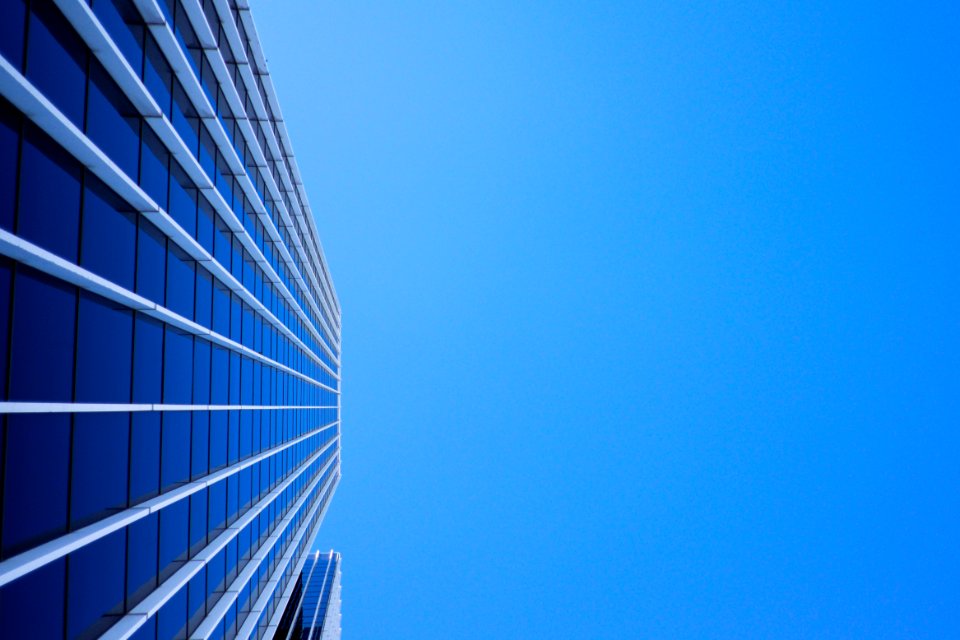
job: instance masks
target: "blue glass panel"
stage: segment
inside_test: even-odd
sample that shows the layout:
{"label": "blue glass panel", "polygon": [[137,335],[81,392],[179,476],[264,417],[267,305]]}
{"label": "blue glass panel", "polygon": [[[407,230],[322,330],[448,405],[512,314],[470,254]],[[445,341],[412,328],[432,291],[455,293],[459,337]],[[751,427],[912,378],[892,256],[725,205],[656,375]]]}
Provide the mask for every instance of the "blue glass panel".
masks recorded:
{"label": "blue glass panel", "polygon": [[174,80],[173,118],[172,122],[177,132],[194,157],[199,152],[199,135],[200,121],[197,113],[182,86],[178,81]]}
{"label": "blue glass panel", "polygon": [[211,392],[211,404],[227,404],[228,400],[229,364],[229,352],[220,346],[213,346],[212,363]]}
{"label": "blue glass panel", "polygon": [[204,567],[191,579],[188,585],[188,634],[193,633],[197,628],[203,619],[205,612],[206,588],[206,575],[207,571]]}
{"label": "blue glass panel", "polygon": [[229,400],[230,404],[240,404],[240,362],[241,356],[235,352],[230,352],[230,393]]}
{"label": "blue glass panel", "polygon": [[241,459],[248,457],[251,453],[252,442],[253,422],[252,415],[254,411],[248,410],[241,410],[240,415],[239,455]]}
{"label": "blue glass panel", "polygon": [[210,414],[210,471],[215,470],[225,465],[227,460],[227,413],[224,411],[212,411]]}
{"label": "blue glass panel", "polygon": [[94,0],[93,9],[98,18],[135,72],[139,76],[141,72],[143,61],[143,48],[144,28],[138,12],[129,0]]}
{"label": "blue glass panel", "polygon": [[220,481],[210,486],[208,496],[209,502],[208,506],[209,510],[208,525],[211,537],[226,526],[226,481]]}
{"label": "blue glass panel", "polygon": [[18,71],[22,70],[23,58],[24,38],[26,31],[26,8],[24,0],[10,0],[4,3],[4,20],[0,22],[0,52],[12,65]]}
{"label": "blue glass panel", "polygon": [[130,454],[130,503],[135,504],[158,493],[160,478],[160,457],[161,441],[160,414],[155,412],[134,412],[132,416],[132,426]]}
{"label": "blue glass panel", "polygon": [[227,477],[227,520],[228,524],[232,524],[237,519],[239,508],[239,487],[237,475]]}
{"label": "blue glass panel", "polygon": [[147,619],[145,623],[140,627],[136,631],[131,637],[131,640],[157,640],[157,620],[156,615]]}
{"label": "blue glass panel", "polygon": [[135,319],[134,348],[133,401],[137,403],[161,403],[161,382],[163,347],[163,324],[140,313],[137,313]]}
{"label": "blue glass panel", "polygon": [[7,557],[65,532],[67,521],[68,473],[70,437],[70,414],[11,414],[7,416],[6,435],[6,457],[3,480],[3,505],[2,556]]}
{"label": "blue glass panel", "polygon": [[220,550],[210,561],[207,566],[207,593],[211,595],[211,600],[216,597],[225,590],[226,585],[225,576],[225,563],[226,554],[225,550]]}
{"label": "blue glass panel", "polygon": [[168,245],[167,267],[166,306],[180,315],[192,320],[195,302],[194,297],[194,290],[196,277],[195,272],[195,261],[177,247],[171,241]]}
{"label": "blue glass panel", "polygon": [[128,206],[97,178],[89,174],[85,177],[85,186],[82,223],[82,239],[80,255],[80,265],[108,279],[126,289],[133,290],[134,286],[136,238],[136,214],[130,211]]}
{"label": "blue glass panel", "polygon": [[214,249],[213,254],[216,260],[224,267],[229,270],[231,266],[232,238],[232,234],[224,222],[218,216],[215,220],[214,235]]}
{"label": "blue glass panel", "polygon": [[63,594],[65,587],[65,574],[66,558],[61,558],[30,572],[0,588],[0,616],[4,637],[13,639],[26,638],[62,638],[65,632],[64,627],[63,606],[50,606],[50,594]]}
{"label": "blue glass panel", "polygon": [[168,325],[165,329],[164,370],[164,403],[171,404],[190,404],[192,396],[193,350],[193,336],[179,331]]}
{"label": "blue glass panel", "polygon": [[154,513],[131,524],[128,528],[127,578],[126,583],[127,607],[132,608],[156,587],[157,583],[158,557],[157,553],[158,545],[158,533],[159,521],[158,514]]}
{"label": "blue glass panel", "polygon": [[207,504],[207,490],[205,489],[190,495],[190,531],[189,535],[190,555],[191,557],[197,553],[206,543],[208,507]]}
{"label": "blue glass panel", "polygon": [[17,233],[24,238],[74,263],[77,257],[80,204],[80,186],[81,170],[80,165],[44,134],[29,124],[25,129],[21,158],[20,191],[17,225]]}
{"label": "blue glass panel", "polygon": [[198,199],[198,209],[197,232],[196,238],[199,244],[212,255],[214,247],[213,240],[214,226],[214,219],[215,215],[212,206],[204,195],[201,194]]}
{"label": "blue glass panel", "polygon": [[197,199],[198,191],[186,173],[176,161],[171,161],[170,195],[169,212],[173,219],[191,236],[196,236],[197,214]]}
{"label": "blue glass panel", "polygon": [[239,411],[235,410],[231,410],[227,412],[228,414],[228,463],[232,464],[238,460],[239,456]]}
{"label": "blue glass panel", "polygon": [[10,374],[10,400],[69,402],[72,398],[73,376],[74,330],[76,310],[76,287],[69,286],[27,267],[18,266],[15,274]]}
{"label": "blue glass panel", "polygon": [[193,412],[191,437],[192,441],[191,448],[191,478],[195,479],[208,473],[209,467],[209,428],[210,412],[204,411]]}
{"label": "blue glass panel", "polygon": [[193,361],[194,365],[193,378],[193,404],[205,405],[210,404],[211,347],[211,344],[205,340],[198,338],[194,342],[194,357]]}
{"label": "blue glass panel", "polygon": [[76,402],[97,402],[128,403],[131,396],[131,376],[133,337],[133,312],[118,306],[99,296],[81,291],[78,317],[77,350]]}
{"label": "blue glass panel", "polygon": [[99,635],[116,621],[116,615],[123,613],[126,545],[126,531],[120,530],[82,547],[68,556],[67,638],[91,638]]}
{"label": "blue glass panel", "polygon": [[122,412],[112,413],[77,413],[74,419],[70,514],[71,528],[76,528],[106,516],[112,511],[123,509],[127,505],[128,445],[130,425],[130,414]]}
{"label": "blue glass panel", "polygon": [[159,610],[157,617],[157,632],[158,638],[173,640],[186,640],[187,612],[187,590],[184,586]]}
{"label": "blue glass panel", "polygon": [[213,285],[212,274],[203,267],[197,264],[196,275],[195,316],[195,321],[205,327],[212,327],[212,295]]}
{"label": "blue glass panel", "polygon": [[[17,170],[19,153],[21,117],[18,111],[4,99],[0,98],[0,228],[12,231],[14,226],[14,217],[16,204]],[[2,31],[0,31],[0,47],[3,43]],[[20,5],[19,0],[15,0],[15,5]],[[23,6],[18,6],[21,11]]]}
{"label": "blue glass panel", "polygon": [[213,289],[213,330],[217,333],[223,336],[229,336],[230,318],[230,302],[231,296],[230,291],[215,281]]}
{"label": "blue glass panel", "polygon": [[99,62],[94,59],[91,63],[91,69],[87,105],[86,135],[134,181],[138,177],[139,161],[140,121],[139,114]]}
{"label": "blue glass panel", "polygon": [[187,501],[181,500],[163,508],[160,512],[159,574],[161,582],[167,578],[181,566],[186,559],[187,551],[189,506]]}
{"label": "blue glass panel", "polygon": [[[9,324],[10,316],[9,312],[11,301],[14,263],[5,257],[0,257],[0,310],[4,310],[0,315],[0,399],[5,399],[6,395],[7,383],[9,344]],[[0,457],[0,464],[2,464],[2,457]]]}
{"label": "blue glass panel", "polygon": [[177,484],[189,480],[190,454],[190,412],[164,412],[162,420],[161,483],[161,491],[165,491]]}
{"label": "blue glass panel", "polygon": [[80,129],[83,125],[85,84],[86,80],[87,50],[79,37],[52,3],[33,2],[28,29],[26,76],[57,108]]}
{"label": "blue glass panel", "polygon": [[167,117],[171,118],[172,85],[173,77],[172,71],[153,35],[148,33],[145,42],[145,56],[143,80],[146,87]]}
{"label": "blue glass panel", "polygon": [[142,131],[140,179],[139,184],[154,201],[164,210],[168,210],[169,203],[168,198],[170,156],[162,142],[149,127],[143,127]]}
{"label": "blue glass panel", "polygon": [[136,292],[151,300],[159,303],[164,300],[165,267],[166,251],[166,237],[157,227],[145,219],[141,217],[139,221],[137,251]]}

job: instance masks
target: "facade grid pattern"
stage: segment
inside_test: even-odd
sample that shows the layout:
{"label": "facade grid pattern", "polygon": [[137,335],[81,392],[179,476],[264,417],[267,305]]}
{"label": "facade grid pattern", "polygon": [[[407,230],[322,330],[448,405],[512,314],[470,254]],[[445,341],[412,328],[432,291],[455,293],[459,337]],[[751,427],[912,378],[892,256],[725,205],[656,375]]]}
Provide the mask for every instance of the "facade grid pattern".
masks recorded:
{"label": "facade grid pattern", "polygon": [[240,0],[5,0],[0,29],[0,628],[5,636],[45,638],[271,638],[285,611],[340,477],[340,308],[248,5]]}

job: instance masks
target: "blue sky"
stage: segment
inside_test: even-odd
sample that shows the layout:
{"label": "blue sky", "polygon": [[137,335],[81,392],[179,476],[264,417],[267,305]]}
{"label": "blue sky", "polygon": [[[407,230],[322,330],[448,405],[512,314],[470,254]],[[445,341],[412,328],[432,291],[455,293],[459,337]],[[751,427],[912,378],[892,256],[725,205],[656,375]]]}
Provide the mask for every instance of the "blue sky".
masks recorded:
{"label": "blue sky", "polygon": [[345,637],[353,640],[483,638],[947,638],[960,628],[960,74],[960,4],[882,1],[867,8],[828,2],[292,2],[257,3],[255,15],[343,307],[343,480],[317,544],[343,551]]}

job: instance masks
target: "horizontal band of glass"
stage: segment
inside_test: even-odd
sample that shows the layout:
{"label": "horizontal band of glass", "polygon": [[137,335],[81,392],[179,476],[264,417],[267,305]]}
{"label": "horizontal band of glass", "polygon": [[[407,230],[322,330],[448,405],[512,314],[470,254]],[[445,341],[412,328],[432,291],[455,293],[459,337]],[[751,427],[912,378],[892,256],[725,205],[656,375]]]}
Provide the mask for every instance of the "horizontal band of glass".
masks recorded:
{"label": "horizontal band of glass", "polygon": [[[271,503],[277,498],[321,456],[322,450],[304,462],[298,471],[269,493],[235,522],[209,543],[195,556],[181,567],[101,636],[102,639],[123,640],[130,637],[174,595],[202,568],[231,541],[256,517]],[[307,495],[311,494],[325,474],[339,459],[333,455],[318,473],[316,478],[305,491],[298,502],[291,506],[288,512],[297,509]],[[328,479],[326,487],[332,486],[332,482]],[[322,487],[321,493],[327,489]]]}
{"label": "horizontal band of glass", "polygon": [[[254,604],[239,631],[236,638],[245,639],[251,636],[259,623],[259,614],[266,609],[275,594],[265,589]],[[306,526],[313,516],[310,515],[287,550],[274,573],[269,582],[281,583],[279,578],[289,566],[295,555],[296,548],[303,536]],[[313,509],[320,507],[320,513],[306,540],[312,541],[315,537],[320,525],[323,520],[330,503],[329,499],[335,491],[340,480],[339,472],[335,477],[334,484],[330,492],[324,498],[324,502],[316,504]],[[295,582],[295,576],[299,575],[304,560],[309,554],[309,544],[301,554],[295,566],[296,571],[290,572],[291,582]],[[279,607],[281,614],[283,607]]]}
{"label": "horizontal band of glass", "polygon": [[258,411],[294,409],[339,409],[336,405],[205,405],[149,403],[134,403],[130,404],[116,403],[67,403],[45,402],[0,402],[0,414],[43,413],[82,413],[95,412],[99,413],[118,412],[218,411],[241,410],[254,410]]}
{"label": "horizontal band of glass", "polygon": [[141,311],[181,330],[253,359],[338,395],[339,391],[299,371],[265,356],[260,353],[196,323],[172,311],[61,258],[0,228],[0,253],[50,275],[135,310]]}
{"label": "horizontal band of glass", "polygon": [[[275,530],[259,548],[232,582],[226,589],[224,594],[195,632],[191,635],[191,639],[204,640],[209,637],[228,609],[236,601],[240,591],[250,583],[255,573],[281,537],[281,532],[293,522],[295,516],[306,501],[309,491],[301,496],[294,509],[289,510]],[[274,574],[281,575],[289,563],[289,553],[296,548],[296,544],[309,527],[310,521],[322,503],[322,495],[312,506],[309,513],[304,517],[304,522],[298,531],[298,535],[291,541]]]}
{"label": "horizontal band of glass", "polygon": [[[271,129],[267,129],[265,137],[272,153],[284,169],[281,175],[288,191],[297,191],[305,204],[306,199],[295,158],[277,102],[268,110],[264,103],[239,32],[228,4],[222,0],[214,0],[213,4],[226,31],[228,45],[237,61],[245,91],[251,98],[258,120],[276,123],[278,135],[284,136],[284,146]],[[296,207],[291,212],[300,225],[301,235],[314,241],[314,247],[306,246],[307,250],[315,253],[314,257],[320,267],[329,291],[335,295],[315,226],[312,222],[312,214],[308,218],[300,208],[301,203],[295,200]],[[210,29],[198,0],[183,0],[192,28],[206,49],[220,49]],[[241,113],[245,112],[240,101],[239,92],[235,87],[235,95],[226,96],[234,105],[240,105]],[[252,24],[248,8],[238,8],[238,11],[247,11],[244,27],[249,35],[251,30],[247,23]],[[264,70],[259,76],[269,78],[265,63],[258,62],[258,67]],[[270,96],[267,85],[263,84],[264,91]],[[332,300],[328,300],[328,308],[334,306]],[[233,86],[233,80],[226,74],[229,83]],[[265,159],[267,150],[261,150]],[[337,311],[339,316],[339,305],[336,305]],[[150,0],[143,0],[147,5]],[[269,89],[273,89],[271,81]],[[326,296],[327,291],[321,290]]]}
{"label": "horizontal band of glass", "polygon": [[[195,260],[202,263],[222,283],[241,298],[289,339],[300,345],[304,353],[333,376],[338,377],[337,373],[303,344],[298,337],[258,300],[198,243],[193,239],[109,158],[67,119],[28,81],[4,59],[0,56],[0,93],[72,155],[140,213],[144,215],[168,237]],[[20,238],[1,229],[4,238]],[[75,266],[59,257],[48,254],[65,264]],[[155,304],[137,295],[147,306]],[[109,282],[97,276],[91,275],[99,280]],[[36,246],[39,251],[48,253]]]}
{"label": "horizontal band of glass", "polygon": [[[198,113],[215,113],[202,90],[202,86],[164,15],[154,0],[132,0],[143,16],[152,35],[156,38],[167,61],[182,83],[192,85],[186,92]],[[291,272],[299,276],[305,292],[305,297],[314,307],[317,303],[307,284],[277,232],[256,189],[241,160],[226,134],[218,118],[202,118],[220,150],[226,157],[236,177],[240,178],[246,196],[254,206],[266,229],[278,244]],[[266,167],[266,158],[247,117],[218,47],[214,46],[204,51],[210,61],[219,84],[241,129],[249,149],[260,152],[259,160]],[[283,197],[268,171],[263,178],[277,200],[277,207],[289,227],[293,230],[292,220],[283,203]],[[339,342],[335,333],[327,326],[331,337]],[[326,319],[317,307],[318,318]],[[303,250],[299,242],[293,242],[294,246]],[[302,252],[300,257],[307,261],[307,256]],[[57,0],[62,3],[78,0]],[[314,281],[313,285],[319,289],[319,284]],[[293,241],[298,240],[294,233]]]}
{"label": "horizontal band of glass", "polygon": [[[103,519],[37,546],[0,562],[0,587],[29,572],[37,569],[79,548],[96,541],[153,513],[260,462],[286,450],[299,443],[339,424],[337,420],[287,442],[185,484]],[[333,439],[318,451],[318,456],[340,440],[336,435]]]}

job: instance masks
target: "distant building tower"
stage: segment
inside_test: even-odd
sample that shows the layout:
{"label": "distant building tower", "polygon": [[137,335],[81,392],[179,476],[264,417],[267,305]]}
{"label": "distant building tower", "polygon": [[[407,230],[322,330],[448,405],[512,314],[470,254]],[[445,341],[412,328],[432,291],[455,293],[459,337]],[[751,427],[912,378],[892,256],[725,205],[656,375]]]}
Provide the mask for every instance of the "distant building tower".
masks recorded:
{"label": "distant building tower", "polygon": [[0,12],[0,638],[151,640],[273,637],[340,479],[340,308],[247,0],[3,0]]}
{"label": "distant building tower", "polygon": [[331,551],[325,554],[317,552],[305,563],[296,587],[274,635],[274,640],[341,640],[341,554]]}

